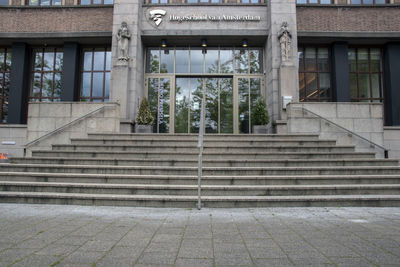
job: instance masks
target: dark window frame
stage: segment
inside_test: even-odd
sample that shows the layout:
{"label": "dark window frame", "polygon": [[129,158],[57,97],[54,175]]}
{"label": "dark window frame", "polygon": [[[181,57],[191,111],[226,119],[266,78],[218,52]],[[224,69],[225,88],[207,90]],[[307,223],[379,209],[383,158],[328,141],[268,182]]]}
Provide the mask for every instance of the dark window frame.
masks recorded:
{"label": "dark window frame", "polygon": [[[31,6],[62,6],[62,0],[59,0],[59,2],[55,2],[56,1],[58,0],[36,0],[38,2],[36,3],[31,3],[31,0],[26,0],[25,3],[26,5]],[[47,3],[47,1],[50,3],[48,4],[43,4],[41,3],[46,1]],[[55,3],[53,3],[54,1]]]}
{"label": "dark window frame", "polygon": [[[82,4],[82,0],[79,0],[78,3],[78,5],[86,6],[95,5],[113,5],[114,3],[114,1],[112,0],[112,3],[103,3],[107,0],[90,0],[90,3],[86,4]],[[100,1],[100,3],[94,3],[94,1]]]}
{"label": "dark window frame", "polygon": [[[102,46],[85,46],[81,48],[81,52],[79,76],[79,101],[93,102],[97,101],[102,102],[109,102],[109,93],[107,98],[105,94],[106,84],[106,73],[110,73],[111,77],[111,65],[112,57],[110,57],[110,69],[108,70],[106,69],[107,61],[107,52],[111,52],[111,45],[106,45]],[[103,73],[102,97],[93,97],[93,79],[94,73]],[[98,49],[103,49],[104,55],[104,61],[103,70],[94,70],[94,53]],[[82,96],[83,85],[82,87],[83,77],[83,73],[90,73],[91,78],[90,83],[90,97]],[[84,51],[92,51],[91,68],[89,71],[84,69]],[[110,82],[111,84],[111,79]]]}
{"label": "dark window frame", "polygon": [[[304,97],[299,93],[300,102],[333,102],[333,90],[332,69],[332,65],[331,50],[330,46],[324,45],[319,46],[315,45],[302,44],[297,47],[303,49],[303,67],[301,71],[300,64],[298,69],[299,77],[299,86],[300,84],[300,75],[303,74],[305,78],[307,73],[311,73],[316,74],[317,80],[317,85],[318,97],[316,98],[307,97],[306,94]],[[320,71],[318,67],[318,49],[322,49],[320,48],[324,48],[328,49],[328,61],[329,71]],[[315,59],[315,64],[316,70],[311,71],[307,71],[305,67],[306,62],[305,58],[306,54],[305,52],[306,48],[316,48],[315,54],[316,52]],[[320,73],[328,73],[330,78],[330,84],[329,97],[320,97],[320,92],[322,91],[320,87]],[[305,93],[307,92],[307,87],[305,84]],[[298,59],[300,62],[299,58]]]}
{"label": "dark window frame", "polygon": [[[8,69],[5,67],[7,63],[7,55],[11,53],[12,55],[12,49],[9,47],[0,47],[2,49],[4,49],[4,61],[0,63],[0,74],[2,74],[2,78],[0,81],[0,124],[6,124],[7,120],[5,118],[3,122],[3,103],[6,102],[7,107],[8,105],[9,92],[8,90],[8,95],[5,94],[5,78],[6,74],[8,74],[8,78],[10,78],[10,68]],[[13,62],[11,62],[10,67],[12,63]]]}
{"label": "dark window frame", "polygon": [[[355,74],[357,77],[357,98],[350,97],[352,102],[368,102],[372,103],[376,101],[373,100],[377,100],[381,103],[385,103],[386,97],[385,83],[384,74],[384,51],[383,47],[379,46],[350,46],[348,50],[355,49],[356,61],[356,72],[352,71],[350,64],[351,64],[349,57],[349,74]],[[369,76],[370,98],[360,98],[360,74],[368,74]],[[358,49],[368,49],[368,65],[369,69],[368,72],[364,71],[359,71],[358,54]],[[380,72],[371,71],[371,49],[380,49]],[[371,78],[373,74],[380,74],[380,84],[382,87],[380,92],[381,96],[380,98],[376,98],[372,97],[373,95],[372,78]]]}
{"label": "dark window frame", "polygon": [[330,3],[321,3],[321,0],[316,0],[319,2],[315,3],[310,3],[311,0],[306,0],[306,3],[298,3],[296,0],[296,4],[302,5],[305,4],[334,4],[334,1],[332,0],[330,0]]}
{"label": "dark window frame", "polygon": [[368,3],[364,3],[365,0],[359,0],[362,2],[358,4],[359,3],[352,3],[352,1],[350,1],[350,5],[381,5],[390,4],[390,0],[385,0],[385,3],[376,3],[376,0],[373,0],[373,3],[372,4]]}
{"label": "dark window frame", "polygon": [[[60,73],[60,84],[62,80],[63,63],[61,63],[60,70],[55,70],[56,64],[57,59],[55,54],[60,53],[64,54],[63,47],[58,46],[52,47],[31,47],[31,57],[29,77],[28,96],[28,102],[57,102],[61,100],[61,91],[59,96],[54,96],[55,90],[55,79],[56,73]],[[44,74],[49,74],[47,73],[52,73],[52,84],[51,97],[43,97],[43,78]],[[49,49],[53,49],[54,58],[53,63],[53,69],[49,71],[44,71],[44,53]],[[39,97],[35,96],[32,96],[33,88],[32,89],[33,81],[34,77],[35,79],[35,73],[40,73],[40,86]],[[41,49],[42,58],[41,71],[35,71],[35,50]]]}

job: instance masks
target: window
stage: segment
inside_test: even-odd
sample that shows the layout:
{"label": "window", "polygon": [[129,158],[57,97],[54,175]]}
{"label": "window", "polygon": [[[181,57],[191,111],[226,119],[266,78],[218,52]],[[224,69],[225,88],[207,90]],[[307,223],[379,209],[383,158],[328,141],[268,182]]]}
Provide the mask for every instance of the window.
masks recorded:
{"label": "window", "polygon": [[0,6],[5,6],[9,5],[9,0],[0,0]]}
{"label": "window", "polygon": [[81,92],[80,97],[81,101],[85,101],[104,102],[109,100],[110,75],[111,65],[111,47],[104,47],[102,48],[89,48],[83,49],[83,55],[81,75]]}
{"label": "window", "polygon": [[31,80],[30,89],[29,100],[34,102],[51,101],[59,101],[61,92],[61,78],[63,62],[63,53],[62,49],[58,48],[41,48],[37,49],[33,49],[32,57],[33,61],[33,65],[31,71]]}
{"label": "window", "polygon": [[299,4],[332,4],[333,2],[333,0],[297,0],[296,3]]}
{"label": "window", "polygon": [[350,48],[348,53],[350,68],[350,91],[351,101],[358,102],[383,102],[384,98],[383,91],[383,86],[382,53],[380,48]]}
{"label": "window", "polygon": [[11,55],[11,49],[7,48],[0,48],[0,124],[5,123],[7,123],[8,119],[8,101],[10,82]]}
{"label": "window", "polygon": [[263,57],[262,50],[258,48],[246,48],[212,47],[205,49],[192,47],[190,48],[163,48],[149,49],[147,50],[146,69],[146,73],[174,73],[185,74],[190,73],[194,74],[213,73],[223,73],[252,74],[259,74],[263,72]]}
{"label": "window", "polygon": [[327,47],[299,47],[298,51],[299,67],[299,91],[300,101],[331,101],[332,96],[331,83],[331,75],[330,52]]}
{"label": "window", "polygon": [[148,2],[151,4],[167,4],[168,2],[168,0],[149,0]]}
{"label": "window", "polygon": [[350,3],[353,4],[362,4],[366,5],[371,4],[384,4],[389,3],[389,0],[351,0]]}
{"label": "window", "polygon": [[44,6],[51,6],[60,5],[62,4],[62,0],[28,0],[28,5],[33,6],[39,6],[37,5]]}
{"label": "window", "polygon": [[223,0],[186,0],[186,3],[222,3]]}
{"label": "window", "polygon": [[113,4],[113,0],[80,0],[80,5],[111,5]]}

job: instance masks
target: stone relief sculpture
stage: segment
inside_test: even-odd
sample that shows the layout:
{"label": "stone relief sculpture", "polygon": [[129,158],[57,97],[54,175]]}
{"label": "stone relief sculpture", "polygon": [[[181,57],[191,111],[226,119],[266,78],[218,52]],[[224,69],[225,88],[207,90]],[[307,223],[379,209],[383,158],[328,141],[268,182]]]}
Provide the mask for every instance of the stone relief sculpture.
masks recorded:
{"label": "stone relief sculpture", "polygon": [[126,22],[122,22],[121,25],[120,29],[119,29],[117,34],[118,46],[118,60],[125,60],[125,61],[129,60],[128,47],[129,49],[129,41],[131,37],[131,35],[130,33]]}
{"label": "stone relief sculpture", "polygon": [[288,24],[286,21],[282,23],[278,36],[280,43],[281,51],[281,55],[282,61],[288,61],[291,54],[291,39],[292,37],[290,31],[289,33]]}

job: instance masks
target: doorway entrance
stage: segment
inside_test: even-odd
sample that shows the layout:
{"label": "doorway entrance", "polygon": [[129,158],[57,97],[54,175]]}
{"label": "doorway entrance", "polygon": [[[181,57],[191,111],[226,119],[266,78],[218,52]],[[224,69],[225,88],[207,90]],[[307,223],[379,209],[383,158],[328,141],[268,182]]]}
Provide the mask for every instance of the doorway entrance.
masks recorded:
{"label": "doorway entrance", "polygon": [[264,90],[261,59],[262,54],[260,49],[248,49],[220,48],[210,49],[186,48],[182,49],[174,48],[167,51],[163,49],[147,50],[146,80],[145,78],[146,91],[155,121],[153,128],[153,133],[184,133],[189,134],[198,133],[200,125],[201,103],[205,101],[205,116],[204,121],[205,133],[214,134],[228,134],[251,133],[251,110],[257,98],[262,97]]}

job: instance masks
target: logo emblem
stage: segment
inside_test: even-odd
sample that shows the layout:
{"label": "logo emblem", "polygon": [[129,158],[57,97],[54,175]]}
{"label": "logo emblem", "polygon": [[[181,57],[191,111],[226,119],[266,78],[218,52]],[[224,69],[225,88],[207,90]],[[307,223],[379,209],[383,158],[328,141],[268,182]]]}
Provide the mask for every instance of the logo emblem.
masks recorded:
{"label": "logo emblem", "polygon": [[157,9],[159,10],[154,10],[150,11],[150,19],[151,19],[155,22],[156,26],[159,26],[161,23],[163,19],[163,15],[164,16],[166,15],[166,11],[165,10]]}

